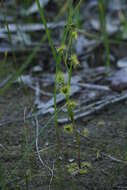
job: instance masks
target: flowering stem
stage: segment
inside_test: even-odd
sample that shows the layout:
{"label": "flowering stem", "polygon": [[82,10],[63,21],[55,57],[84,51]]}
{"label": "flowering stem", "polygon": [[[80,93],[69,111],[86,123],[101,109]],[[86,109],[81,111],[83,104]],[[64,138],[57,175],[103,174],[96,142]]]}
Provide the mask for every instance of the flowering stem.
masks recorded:
{"label": "flowering stem", "polygon": [[81,161],[80,154],[81,150],[80,152],[81,146],[81,144],[80,137],[76,128],[74,118],[73,112],[72,111],[71,118],[71,122],[72,122],[75,135],[78,147],[77,158],[78,163],[78,167],[81,168]]}

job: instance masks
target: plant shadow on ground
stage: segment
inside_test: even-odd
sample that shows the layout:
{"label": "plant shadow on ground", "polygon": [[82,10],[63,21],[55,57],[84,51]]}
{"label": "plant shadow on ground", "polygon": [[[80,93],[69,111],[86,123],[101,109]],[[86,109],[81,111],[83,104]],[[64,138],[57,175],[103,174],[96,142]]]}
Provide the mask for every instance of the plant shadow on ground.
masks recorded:
{"label": "plant shadow on ground", "polygon": [[[74,138],[63,132],[63,125],[59,126],[61,134],[62,144],[62,153],[60,159],[57,161],[57,150],[55,132],[53,125],[55,123],[52,121],[39,138],[39,146],[41,151],[40,153],[43,160],[44,160],[51,168],[54,160],[54,173],[51,189],[57,190],[58,189],[68,190],[75,189],[107,189],[105,190],[114,189],[118,189],[126,186],[127,174],[126,172],[127,168],[126,164],[120,163],[110,157],[111,156],[120,160],[127,160],[127,130],[126,126],[127,120],[126,114],[127,112],[126,103],[123,103],[110,107],[97,115],[93,115],[91,119],[87,121],[82,120],[75,122],[82,134],[84,128],[87,128],[87,138],[81,137],[81,160],[91,163],[91,168],[85,175],[78,174],[71,176],[67,170],[67,165],[76,160],[76,143]],[[26,189],[26,180],[25,173],[30,170],[31,174],[31,178],[29,181],[29,189],[48,189],[50,178],[49,171],[42,167],[36,152],[35,144],[34,142],[29,153],[30,167],[28,167],[27,158],[23,156],[26,151],[24,141],[24,123],[19,119],[23,118],[24,107],[29,107],[27,99],[28,97],[24,94],[24,90],[20,87],[16,92],[13,86],[5,96],[4,100],[1,98],[0,102],[1,106],[1,116],[6,122],[6,118],[14,119],[14,121],[5,125],[0,127],[1,132],[0,135],[0,144],[1,142],[0,151],[1,151],[0,158],[4,172],[6,189]],[[35,138],[35,127],[31,121],[26,121],[26,126],[28,133],[27,140],[28,138],[28,144],[31,144]],[[41,129],[51,116],[47,115],[39,119],[40,129]],[[20,121],[15,122],[16,119]],[[33,95],[31,94],[31,100]]]}

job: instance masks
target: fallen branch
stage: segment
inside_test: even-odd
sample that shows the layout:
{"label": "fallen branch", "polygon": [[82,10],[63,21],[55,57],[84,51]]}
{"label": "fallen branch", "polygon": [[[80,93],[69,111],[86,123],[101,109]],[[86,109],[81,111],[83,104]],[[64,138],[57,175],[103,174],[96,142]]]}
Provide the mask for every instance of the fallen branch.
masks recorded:
{"label": "fallen branch", "polygon": [[[33,32],[37,31],[36,32],[38,31],[45,30],[45,28],[43,24],[37,23],[31,23],[27,24],[8,24],[8,26],[10,33],[14,33],[18,31],[19,30],[23,32]],[[47,27],[51,29],[60,28],[58,27],[63,27],[65,26],[65,22],[61,21],[62,22],[54,23],[47,23]],[[8,33],[8,30],[6,26],[2,27],[0,29],[0,34]]]}
{"label": "fallen branch", "polygon": [[106,157],[112,161],[119,163],[121,163],[127,165],[127,161],[124,161],[114,157],[114,156],[109,155],[102,152],[100,154],[105,157]]}
{"label": "fallen branch", "polygon": [[[91,115],[97,113],[102,110],[106,107],[110,105],[112,105],[119,102],[123,101],[127,99],[127,92],[122,93],[124,94],[109,96],[108,95],[107,99],[101,100],[100,102],[100,100],[92,104],[87,106],[85,109],[85,111],[81,113],[75,113],[74,119],[77,120]],[[68,120],[68,118],[61,118],[63,119],[58,119],[58,122],[62,124],[70,122]],[[81,108],[79,111],[81,112]],[[88,110],[86,110],[87,107]]]}
{"label": "fallen branch", "polygon": [[111,91],[111,90],[108,86],[100,85],[93,84],[83,83],[78,83],[79,86],[82,87],[93,90],[97,90],[106,91]]}
{"label": "fallen branch", "polygon": [[3,88],[8,82],[12,77],[12,75],[8,75],[10,76],[7,76],[7,78],[3,80],[0,84],[0,88]]}

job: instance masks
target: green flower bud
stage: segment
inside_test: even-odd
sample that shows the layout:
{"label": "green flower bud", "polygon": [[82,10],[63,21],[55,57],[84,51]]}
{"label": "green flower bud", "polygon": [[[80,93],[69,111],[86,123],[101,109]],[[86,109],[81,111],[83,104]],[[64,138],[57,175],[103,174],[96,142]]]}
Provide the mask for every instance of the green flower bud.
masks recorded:
{"label": "green flower bud", "polygon": [[78,65],[79,66],[80,63],[79,62],[77,58],[76,54],[72,54],[74,55],[71,55],[71,60],[74,67],[75,69]]}
{"label": "green flower bud", "polygon": [[68,125],[64,125],[64,132],[67,133],[72,134],[73,132],[73,125],[71,124],[66,124]]}

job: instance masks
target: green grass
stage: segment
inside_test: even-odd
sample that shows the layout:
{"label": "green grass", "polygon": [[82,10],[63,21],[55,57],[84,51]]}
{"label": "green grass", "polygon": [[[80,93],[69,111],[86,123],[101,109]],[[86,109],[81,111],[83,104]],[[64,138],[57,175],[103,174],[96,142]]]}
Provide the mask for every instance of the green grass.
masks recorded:
{"label": "green grass", "polygon": [[[53,40],[51,36],[51,34],[47,26],[47,23],[42,9],[41,8],[38,0],[36,0],[38,7],[39,12],[41,17],[41,19],[45,27],[46,35],[43,37],[42,38],[40,43],[38,47],[37,46],[18,70],[16,67],[16,71],[13,75],[11,79],[4,87],[0,92],[3,95],[7,89],[11,86],[12,82],[18,78],[25,70],[30,64],[32,60],[33,59],[40,48],[43,42],[48,38],[49,44],[51,48],[52,52],[56,65],[56,76],[58,75],[58,71],[59,73],[61,67],[60,66],[62,58],[62,57],[61,53],[58,53],[54,45]],[[65,64],[67,67],[68,76],[68,80],[67,84],[71,89],[71,80],[73,64],[72,60],[68,64],[68,61],[69,51],[71,52],[71,56],[73,52],[72,47],[73,34],[74,30],[73,25],[73,18],[75,10],[79,11],[78,10],[79,6],[81,2],[81,0],[74,10],[72,3],[72,0],[68,11],[68,15],[66,25],[65,29],[64,27],[63,35],[61,43],[61,45],[65,45],[68,39],[68,35],[69,37],[69,43],[67,44],[67,48],[65,52],[65,56],[66,55],[64,60]],[[54,90],[54,106],[55,112],[54,117],[55,119],[56,135],[59,148],[61,143],[60,141],[60,138],[58,124],[58,112],[56,104],[57,86],[57,80],[55,81]],[[27,138],[26,141],[27,150],[26,152],[21,159],[16,165],[15,167],[10,173],[8,177],[8,179],[11,179],[17,167],[22,163],[26,157],[29,164],[29,154],[33,144],[35,143],[35,139],[30,146],[27,142]],[[11,34],[9,30],[8,24],[6,21],[6,25],[8,29],[8,36],[13,50],[11,35]],[[44,126],[42,130],[40,130],[39,135],[44,131],[44,129],[48,127],[48,123],[51,122],[53,118],[51,118],[47,124]],[[25,177],[26,183],[26,187],[28,190],[28,182],[29,184],[27,177]],[[14,52],[13,53],[13,60],[16,66],[16,60]],[[66,99],[68,104],[69,100],[69,94],[67,94],[67,98]],[[72,113],[71,107],[69,108],[68,106],[68,111],[70,110]],[[27,136],[26,132],[25,131],[25,136]],[[73,121],[73,126],[74,124],[74,119]],[[4,185],[4,180],[2,180],[3,182]],[[70,64],[70,66],[68,65],[69,64]]]}
{"label": "green grass", "polygon": [[[25,70],[31,63],[33,59],[41,47],[42,44],[42,42],[43,44],[47,37],[46,35],[44,36],[43,36],[40,42],[39,46],[36,47],[33,51],[28,57],[24,63],[22,63],[22,66],[18,69],[16,69],[16,71],[13,75],[11,79],[0,91],[1,94],[4,95],[8,89],[12,84],[12,82],[18,78]],[[18,166],[22,165],[23,160],[28,156],[31,150],[33,145],[35,144],[35,140],[34,139],[30,145],[27,144],[27,150],[26,152],[18,163],[16,163],[16,165],[13,170],[9,173],[8,177],[8,181],[9,180],[13,181],[14,180],[13,176]],[[52,39],[50,38],[50,34],[48,28],[46,28],[47,33],[49,38],[50,44],[52,48],[53,54],[56,61],[58,62],[58,58],[56,52]],[[47,122],[40,131],[39,133],[39,137],[41,135],[45,128],[47,128],[52,121],[53,119],[53,118],[52,116],[50,120],[49,118],[48,124]],[[10,41],[11,45],[12,44],[11,37],[11,35],[9,31],[9,27],[8,29],[8,33]],[[55,114],[55,118],[57,116],[57,112],[59,111],[56,110]],[[45,27],[47,27],[46,21],[45,23]],[[57,20],[59,17],[60,16],[57,16]],[[3,60],[4,62],[5,64],[5,59]],[[7,26],[9,25],[6,22]],[[26,183],[27,185],[27,181],[26,179]]]}
{"label": "green grass", "polygon": [[102,36],[103,34],[105,48],[106,52],[106,63],[108,70],[110,66],[110,55],[109,40],[107,31],[106,20],[105,8],[103,0],[98,0],[98,5],[99,11],[100,21],[101,25],[100,23],[101,28]]}

